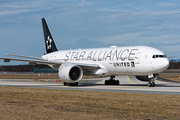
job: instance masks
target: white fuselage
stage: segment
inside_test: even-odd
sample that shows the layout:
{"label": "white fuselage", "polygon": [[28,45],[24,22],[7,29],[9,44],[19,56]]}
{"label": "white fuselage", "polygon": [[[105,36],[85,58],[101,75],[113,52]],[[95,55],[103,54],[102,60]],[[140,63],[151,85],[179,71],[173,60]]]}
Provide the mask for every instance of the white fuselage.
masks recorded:
{"label": "white fuselage", "polygon": [[[95,71],[97,72],[91,73],[86,73],[84,74],[105,75],[143,75],[156,74],[161,72],[167,69],[169,65],[169,60],[168,60],[163,52],[157,49],[151,47],[143,46],[129,46],[127,47],[119,47],[101,48],[87,49],[69,50],[59,51],[50,53],[46,55],[43,55],[42,58],[49,61],[59,61],[77,63],[93,64],[97,64],[102,68]],[[155,56],[154,58],[152,57]]]}

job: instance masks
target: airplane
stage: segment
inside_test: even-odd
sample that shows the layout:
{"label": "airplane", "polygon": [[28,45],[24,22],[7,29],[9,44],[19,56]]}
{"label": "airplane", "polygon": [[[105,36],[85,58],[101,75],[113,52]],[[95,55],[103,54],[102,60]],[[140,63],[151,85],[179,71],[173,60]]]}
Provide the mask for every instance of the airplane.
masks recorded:
{"label": "airplane", "polygon": [[115,77],[119,75],[131,75],[136,76],[137,79],[143,81],[147,81],[149,87],[154,87],[156,78],[157,78],[159,73],[165,71],[169,65],[169,61],[165,54],[161,51],[157,49],[151,47],[145,46],[129,46],[121,47],[113,46],[106,48],[79,49],[69,50],[65,50],[59,51],[52,36],[48,26],[46,22],[45,18],[41,18],[44,36],[46,50],[46,54],[45,54],[40,58],[28,56],[9,54],[5,54],[11,56],[22,57],[20,58],[12,58],[6,57],[8,58],[2,57],[0,59],[4,59],[4,62],[10,62],[11,60],[18,61],[29,62],[29,64],[45,64],[57,70],[58,70],[58,75],[60,80],[64,81],[64,86],[77,86],[79,81],[82,79],[83,75],[109,76],[111,78],[105,81],[105,85],[120,85],[119,80],[115,80]]}

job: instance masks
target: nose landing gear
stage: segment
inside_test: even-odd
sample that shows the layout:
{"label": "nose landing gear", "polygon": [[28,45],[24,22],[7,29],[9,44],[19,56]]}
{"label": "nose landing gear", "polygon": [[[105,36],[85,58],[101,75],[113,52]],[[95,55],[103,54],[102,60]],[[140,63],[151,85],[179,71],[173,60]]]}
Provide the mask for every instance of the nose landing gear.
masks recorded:
{"label": "nose landing gear", "polygon": [[155,82],[153,82],[157,79],[158,75],[159,74],[151,74],[147,76],[149,77],[148,78],[151,80],[148,82],[148,87],[155,87]]}
{"label": "nose landing gear", "polygon": [[151,81],[148,82],[148,87],[155,87],[155,82]]}

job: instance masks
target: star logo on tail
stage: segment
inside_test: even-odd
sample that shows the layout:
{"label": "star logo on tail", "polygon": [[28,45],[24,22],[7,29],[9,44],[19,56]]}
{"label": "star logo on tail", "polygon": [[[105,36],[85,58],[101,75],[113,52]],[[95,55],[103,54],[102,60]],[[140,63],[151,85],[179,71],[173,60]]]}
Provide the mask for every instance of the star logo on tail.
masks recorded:
{"label": "star logo on tail", "polygon": [[52,40],[49,35],[46,41],[47,49],[47,50],[51,50],[51,44]]}

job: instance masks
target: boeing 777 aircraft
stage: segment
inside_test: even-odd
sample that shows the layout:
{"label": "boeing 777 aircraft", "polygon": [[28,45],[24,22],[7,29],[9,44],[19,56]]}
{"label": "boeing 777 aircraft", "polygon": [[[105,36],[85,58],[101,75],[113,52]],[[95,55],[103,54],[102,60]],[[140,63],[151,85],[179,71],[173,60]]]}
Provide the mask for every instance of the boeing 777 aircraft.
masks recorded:
{"label": "boeing 777 aircraft", "polygon": [[136,46],[118,47],[114,46],[107,48],[98,48],[86,49],[68,50],[58,51],[58,50],[52,36],[50,31],[44,18],[42,18],[42,23],[44,35],[46,50],[47,54],[44,55],[40,58],[19,55],[7,54],[8,55],[25,58],[27,59],[11,58],[0,58],[0,59],[4,59],[4,62],[9,62],[10,60],[21,61],[37,64],[37,63],[41,64],[45,64],[57,70],[60,80],[64,80],[64,85],[72,86],[70,85],[78,85],[78,82],[82,79],[83,75],[111,76],[109,80],[105,80],[105,85],[119,85],[119,80],[115,80],[115,76],[120,75],[134,75],[138,79],[142,81],[148,81],[148,87],[155,86],[155,80],[158,76],[158,73],[162,72],[167,69],[169,65],[169,61],[166,56],[163,52],[157,49],[151,47],[143,46]]}

